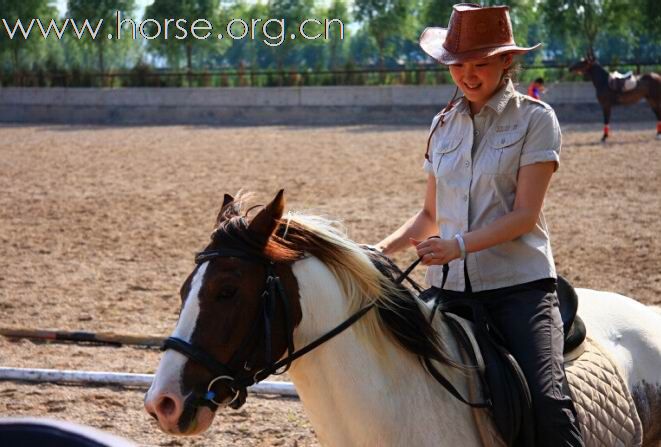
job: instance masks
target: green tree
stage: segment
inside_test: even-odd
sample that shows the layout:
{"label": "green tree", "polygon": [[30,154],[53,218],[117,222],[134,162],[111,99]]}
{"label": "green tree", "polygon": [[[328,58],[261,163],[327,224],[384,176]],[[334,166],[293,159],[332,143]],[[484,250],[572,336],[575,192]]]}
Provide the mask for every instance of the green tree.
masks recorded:
{"label": "green tree", "polygon": [[642,0],[636,4],[634,15],[636,19],[631,21],[630,26],[633,37],[634,57],[639,61],[646,61],[657,60],[661,55],[661,8],[659,8],[658,0]]}
{"label": "green tree", "polygon": [[80,40],[82,46],[96,50],[98,64],[98,68],[101,73],[105,72],[106,66],[105,58],[109,40],[107,38],[114,30],[117,12],[124,16],[131,15],[135,7],[135,0],[68,0],[67,7],[67,16],[75,20],[80,29],[83,25],[86,19],[89,21],[91,28],[96,30],[96,26],[100,20],[104,20],[95,39],[88,31]]}
{"label": "green tree", "polygon": [[413,12],[416,6],[416,2],[411,2],[407,0],[354,0],[354,10],[356,19],[362,22],[375,42],[379,53],[379,62],[382,67],[385,65],[385,59],[387,54],[392,54],[393,45],[388,45],[400,38],[413,38],[415,29]]}
{"label": "green tree", "polygon": [[541,3],[542,12],[544,20],[548,25],[548,31],[550,35],[560,37],[563,41],[563,47],[567,56],[576,56],[575,52],[584,44],[588,53],[594,53],[596,41],[600,34],[607,33],[614,34],[626,32],[628,26],[634,18],[636,7],[628,1],[618,0],[549,0]]}
{"label": "green tree", "polygon": [[[343,49],[345,42],[337,33],[329,36],[330,41],[326,42],[329,54],[328,68],[335,69],[341,62]],[[325,18],[329,20],[340,19],[345,26],[349,23],[350,17],[348,8],[346,2],[343,0],[334,0],[324,14]]]}
{"label": "green tree", "polygon": [[280,45],[272,47],[271,50],[275,57],[277,68],[282,69],[287,65],[291,66],[298,65],[301,61],[301,53],[303,49],[309,42],[300,36],[296,39],[290,39],[291,35],[298,36],[298,30],[302,21],[314,14],[314,0],[270,0],[268,4],[268,12],[270,17],[274,18],[283,19],[286,26],[284,37],[285,40]]}
{"label": "green tree", "polygon": [[643,0],[638,10],[641,14],[641,21],[651,37],[654,37],[661,41],[661,9],[657,0]]}
{"label": "green tree", "polygon": [[[47,22],[46,18],[50,15],[52,18],[56,17],[56,12],[54,7],[50,6],[48,0],[0,0],[0,8],[1,18],[5,20],[8,26],[13,30],[19,19],[23,25],[23,29],[27,30],[32,20],[38,18],[42,18]],[[21,53],[33,51],[43,42],[41,35],[35,32],[39,28],[33,23],[33,28],[29,38],[25,39],[19,28],[15,29],[14,37],[11,39],[4,29],[0,33],[0,54],[7,51],[11,53],[12,66],[15,70],[21,66]],[[4,23],[0,22],[0,26],[5,27]]]}
{"label": "green tree", "polygon": [[447,28],[452,11],[452,6],[457,2],[453,0],[429,0],[423,5],[421,17],[421,20],[423,27],[440,27]]}
{"label": "green tree", "polygon": [[[185,57],[187,70],[191,73],[193,65],[193,49],[208,51],[217,41],[217,33],[204,40],[196,38],[189,30],[193,23],[200,18],[210,21],[213,27],[215,18],[219,17],[219,2],[212,0],[155,0],[145,11],[145,18],[153,19],[162,24],[168,19],[185,19],[188,29],[186,35],[172,24],[168,29],[167,40],[164,35],[149,41],[149,48],[157,54],[166,58],[171,66],[179,67],[182,53]],[[204,35],[208,31],[198,31],[198,35]],[[200,27],[204,23],[199,23]]]}
{"label": "green tree", "polygon": [[[234,40],[228,36],[229,47],[222,53],[221,58],[223,63],[232,67],[244,66],[248,66],[253,69],[266,68],[272,63],[272,59],[271,55],[267,50],[268,47],[260,41],[261,37],[261,26],[255,32],[256,39],[246,38]],[[226,5],[221,4],[220,18],[218,23],[228,24],[230,20],[236,19],[240,19],[248,23],[253,19],[260,19],[265,20],[269,17],[268,6],[262,3],[248,3],[243,0],[238,0]],[[237,24],[237,28],[243,25]],[[240,30],[235,32],[240,34]]]}

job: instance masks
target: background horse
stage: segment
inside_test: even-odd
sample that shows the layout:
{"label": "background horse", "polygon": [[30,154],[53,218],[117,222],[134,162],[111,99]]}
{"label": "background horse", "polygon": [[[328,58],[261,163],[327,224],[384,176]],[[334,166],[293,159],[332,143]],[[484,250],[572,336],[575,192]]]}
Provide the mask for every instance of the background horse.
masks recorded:
{"label": "background horse", "polygon": [[632,90],[624,92],[612,89],[609,85],[609,74],[596,60],[593,55],[589,55],[584,59],[572,65],[569,69],[570,71],[586,75],[592,80],[597,92],[597,98],[603,112],[604,120],[604,132],[601,141],[605,142],[609,135],[609,125],[612,106],[634,104],[645,98],[654,112],[657,120],[657,139],[661,139],[661,76],[656,73],[644,74],[638,77],[637,84]]}
{"label": "background horse", "polygon": [[[438,317],[433,328],[429,322],[430,308],[382,274],[378,262],[329,222],[318,217],[295,215],[283,218],[284,200],[282,191],[251,220],[241,216],[240,205],[226,195],[210,244],[196,257],[197,265],[181,287],[182,304],[179,319],[173,334],[180,341],[163,355],[150,390],[145,397],[145,407],[164,431],[174,434],[197,434],[209,428],[218,407],[240,407],[245,399],[245,388],[254,377],[261,380],[275,358],[291,357],[293,347],[299,349],[361,312],[363,317],[336,337],[294,361],[289,372],[320,441],[323,445],[438,446],[481,446],[482,439],[471,408],[457,400],[422,367],[420,357],[435,359],[441,372],[467,396],[468,382],[466,371],[455,366],[461,356],[444,319]],[[661,314],[629,298],[616,294],[579,288],[580,312],[591,336],[609,352],[632,394],[643,425],[644,445],[655,445],[661,438]]]}

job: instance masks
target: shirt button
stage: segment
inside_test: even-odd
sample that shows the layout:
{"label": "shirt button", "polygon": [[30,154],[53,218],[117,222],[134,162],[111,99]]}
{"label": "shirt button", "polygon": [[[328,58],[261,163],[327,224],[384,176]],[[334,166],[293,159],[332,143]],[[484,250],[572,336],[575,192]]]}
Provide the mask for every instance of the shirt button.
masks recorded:
{"label": "shirt button", "polygon": [[470,165],[470,161],[466,160],[464,164],[466,165],[464,166],[468,168]]}
{"label": "shirt button", "polygon": [[479,131],[477,130],[475,130],[474,133],[475,136],[479,136]]}
{"label": "shirt button", "polygon": [[464,195],[463,198],[463,199],[465,202],[468,201],[468,195]]}

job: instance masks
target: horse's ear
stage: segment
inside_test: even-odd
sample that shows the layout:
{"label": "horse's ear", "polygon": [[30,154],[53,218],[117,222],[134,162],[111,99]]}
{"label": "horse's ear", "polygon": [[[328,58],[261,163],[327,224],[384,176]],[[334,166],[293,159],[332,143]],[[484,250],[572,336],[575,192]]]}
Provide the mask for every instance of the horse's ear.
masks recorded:
{"label": "horse's ear", "polygon": [[267,205],[253,218],[248,227],[248,229],[265,243],[270,237],[275,230],[278,224],[278,220],[282,217],[285,205],[284,190],[280,190],[272,201]]}
{"label": "horse's ear", "polygon": [[231,214],[227,212],[234,206],[234,197],[229,194],[224,194],[223,203],[217,217],[216,222],[216,227],[223,221],[227,219],[229,214]]}
{"label": "horse's ear", "polygon": [[230,203],[234,202],[234,198],[232,195],[225,193],[224,196],[222,207],[223,208],[227,207]]}
{"label": "horse's ear", "polygon": [[594,51],[592,47],[589,47],[587,51],[586,60],[590,62],[594,62],[595,60],[595,56]]}

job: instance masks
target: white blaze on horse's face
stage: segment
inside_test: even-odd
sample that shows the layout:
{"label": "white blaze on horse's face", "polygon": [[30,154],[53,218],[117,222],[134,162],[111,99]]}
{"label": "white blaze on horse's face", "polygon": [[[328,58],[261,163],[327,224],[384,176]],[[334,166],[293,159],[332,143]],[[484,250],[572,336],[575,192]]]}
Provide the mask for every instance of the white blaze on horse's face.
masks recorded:
{"label": "white blaze on horse's face", "polygon": [[[190,343],[200,311],[199,293],[203,283],[205,273],[209,264],[208,261],[200,265],[191,282],[191,286],[183,307],[181,311],[177,325],[172,335]],[[184,359],[186,358],[182,354],[176,353]],[[169,351],[176,352],[169,349]]]}
{"label": "white blaze on horse's face", "polygon": [[[186,399],[181,388],[182,379],[185,365],[188,359],[182,354],[174,350],[168,349],[163,355],[151,386],[145,397],[145,410],[157,419],[161,428],[168,433],[177,434],[182,434],[178,424],[181,415],[184,410],[184,403]],[[204,281],[205,273],[209,263],[204,261],[197,269],[194,275],[175,329],[172,335],[185,341],[191,343],[193,335],[200,312],[200,303],[199,294]],[[211,423],[214,415],[208,408],[203,407],[197,410],[197,415],[190,425],[185,434],[195,434],[206,430]]]}

